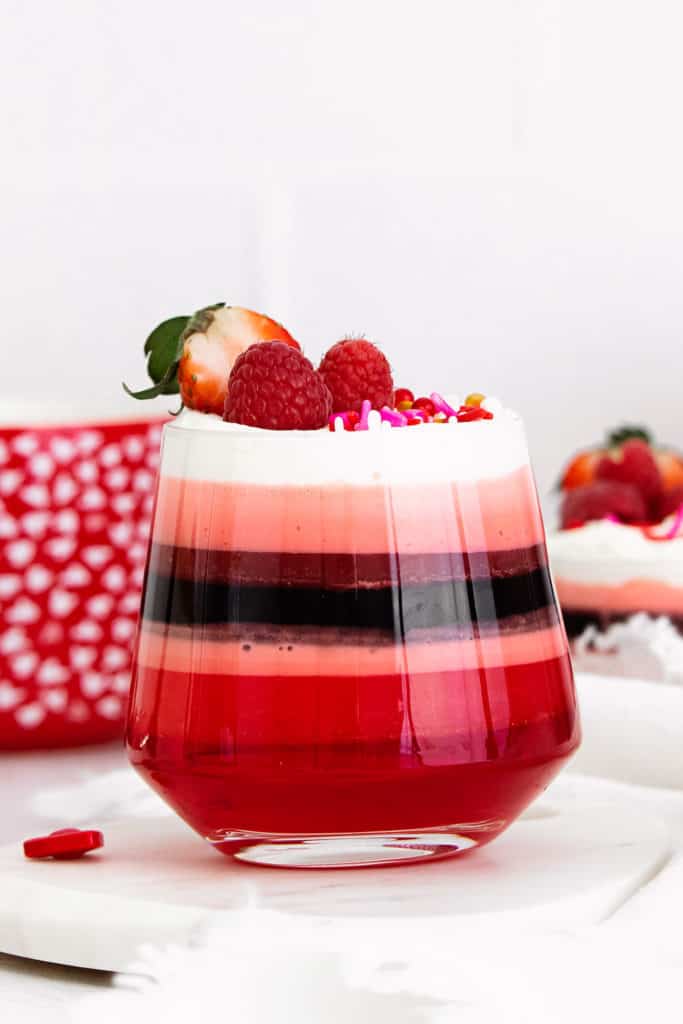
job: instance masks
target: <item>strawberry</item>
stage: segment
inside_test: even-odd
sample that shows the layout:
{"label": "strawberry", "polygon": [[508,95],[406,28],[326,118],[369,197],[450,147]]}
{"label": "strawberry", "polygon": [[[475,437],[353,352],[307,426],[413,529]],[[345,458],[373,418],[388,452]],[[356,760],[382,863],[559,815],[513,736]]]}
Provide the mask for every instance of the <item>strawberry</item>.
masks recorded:
{"label": "strawberry", "polygon": [[564,471],[559,486],[561,490],[566,491],[593,482],[598,464],[605,453],[603,449],[594,449],[580,452],[575,455]]}
{"label": "strawberry", "polygon": [[624,442],[620,448],[603,456],[597,465],[596,476],[597,480],[607,480],[631,485],[637,489],[642,496],[648,511],[655,511],[662,493],[662,478],[650,445],[644,440],[634,437]]}
{"label": "strawberry", "polygon": [[184,406],[202,412],[223,415],[231,369],[238,356],[253,344],[270,341],[278,341],[298,350],[299,346],[282,325],[259,313],[239,307],[233,307],[220,303],[201,310],[192,317],[177,317],[160,324],[147,339],[144,350],[148,356],[148,372],[154,383],[151,387],[135,393],[125,388],[134,398],[145,399],[179,392]]}
{"label": "strawberry", "polygon": [[679,453],[670,449],[659,449],[655,451],[655,457],[661,474],[663,487],[665,493],[679,489],[683,486],[683,456]]}
{"label": "strawberry", "polygon": [[570,489],[564,496],[560,514],[561,524],[564,529],[580,526],[589,521],[602,519],[608,516],[614,516],[626,523],[646,521],[647,515],[646,503],[636,487],[630,484],[609,480],[598,480]]}

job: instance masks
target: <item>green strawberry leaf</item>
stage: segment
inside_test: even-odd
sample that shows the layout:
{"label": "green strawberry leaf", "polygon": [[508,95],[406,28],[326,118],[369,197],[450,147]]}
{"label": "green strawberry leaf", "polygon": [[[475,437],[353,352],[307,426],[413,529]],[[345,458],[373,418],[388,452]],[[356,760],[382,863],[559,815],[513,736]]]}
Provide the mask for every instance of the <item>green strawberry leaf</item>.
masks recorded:
{"label": "green strawberry leaf", "polygon": [[147,370],[151,379],[158,384],[165,378],[171,365],[179,359],[182,351],[182,335],[189,320],[189,316],[179,316],[167,320],[158,325],[151,333],[145,342],[144,351],[148,357]]}
{"label": "green strawberry leaf", "polygon": [[607,437],[607,448],[618,447],[623,444],[628,440],[633,439],[641,440],[651,446],[653,442],[652,435],[646,428],[636,425],[626,424],[609,433]]}
{"label": "green strawberry leaf", "polygon": [[164,321],[153,330],[145,342],[144,351],[147,356],[147,371],[154,384],[150,387],[134,392],[124,383],[124,390],[133,397],[140,400],[152,399],[162,395],[177,394],[179,390],[177,375],[178,366],[182,350],[184,332],[190,318],[186,316],[179,316]]}
{"label": "green strawberry leaf", "polygon": [[178,368],[182,353],[185,339],[193,333],[206,331],[211,322],[213,311],[223,307],[225,303],[218,303],[201,310],[191,316],[179,316],[167,319],[157,326],[148,337],[144,346],[144,351],[147,358],[147,372],[154,385],[135,392],[123,383],[124,390],[132,397],[141,400],[153,399],[159,396],[179,393]]}

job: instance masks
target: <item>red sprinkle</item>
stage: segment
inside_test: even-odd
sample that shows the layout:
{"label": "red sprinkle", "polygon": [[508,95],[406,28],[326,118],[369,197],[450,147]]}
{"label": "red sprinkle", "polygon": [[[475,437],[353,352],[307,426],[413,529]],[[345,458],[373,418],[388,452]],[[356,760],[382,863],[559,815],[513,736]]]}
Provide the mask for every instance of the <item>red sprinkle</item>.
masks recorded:
{"label": "red sprinkle", "polygon": [[92,851],[104,846],[104,838],[102,832],[95,830],[83,830],[71,828],[54,831],[46,836],[33,838],[25,840],[23,844],[24,853],[27,858],[36,859],[51,858],[61,860],[76,859]]}
{"label": "red sprinkle", "polygon": [[342,420],[345,431],[353,431],[358,423],[360,418],[359,413],[353,410],[348,410],[350,411],[332,413],[329,418],[329,431],[335,431],[335,422],[338,418]]}
{"label": "red sprinkle", "polygon": [[457,418],[458,422],[468,422],[487,419],[493,419],[493,414],[479,406],[461,406],[457,413]]}
{"label": "red sprinkle", "polygon": [[412,407],[416,410],[421,408],[428,416],[434,416],[436,411],[434,403],[430,398],[423,396],[415,400]]}

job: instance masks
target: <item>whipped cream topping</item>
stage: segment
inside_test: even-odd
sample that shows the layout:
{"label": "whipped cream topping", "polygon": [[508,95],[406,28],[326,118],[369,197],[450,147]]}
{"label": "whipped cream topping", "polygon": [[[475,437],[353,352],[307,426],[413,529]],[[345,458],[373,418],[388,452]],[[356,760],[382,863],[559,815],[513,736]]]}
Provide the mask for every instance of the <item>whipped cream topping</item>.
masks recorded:
{"label": "whipped cream topping", "polygon": [[379,427],[368,431],[272,431],[223,422],[219,417],[185,410],[165,428],[161,474],[169,477],[220,482],[225,481],[271,485],[376,484],[415,484],[452,480],[470,481],[503,477],[528,464],[528,452],[522,420],[515,412],[500,408],[493,419],[467,423],[430,423],[404,428]]}
{"label": "whipped cream topping", "polygon": [[638,528],[602,519],[574,529],[559,531],[547,537],[551,568],[556,579],[588,584],[619,585],[634,580],[654,580],[674,586],[683,587],[683,536],[669,541],[651,540]]}

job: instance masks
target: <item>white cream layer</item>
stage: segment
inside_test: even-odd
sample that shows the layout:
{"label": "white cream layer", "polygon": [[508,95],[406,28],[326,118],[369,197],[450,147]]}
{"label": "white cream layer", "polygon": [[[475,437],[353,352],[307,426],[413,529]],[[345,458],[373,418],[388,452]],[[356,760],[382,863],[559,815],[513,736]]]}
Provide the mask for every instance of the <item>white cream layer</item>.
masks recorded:
{"label": "white cream layer", "polygon": [[321,430],[311,431],[270,431],[223,422],[219,417],[186,410],[164,428],[162,476],[219,482],[230,481],[276,486],[392,483],[415,484],[453,480],[470,481],[502,477],[528,464],[528,451],[522,422],[518,415],[505,409],[492,419],[465,423],[432,424],[354,432]]}
{"label": "white cream layer", "polygon": [[639,528],[603,520],[589,523],[582,527],[553,533],[547,538],[551,568],[556,579],[588,584],[618,585],[635,580],[652,580],[683,588],[683,536],[670,541],[654,541],[647,538]]}

